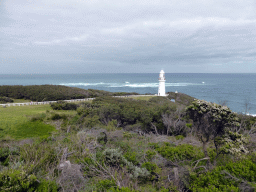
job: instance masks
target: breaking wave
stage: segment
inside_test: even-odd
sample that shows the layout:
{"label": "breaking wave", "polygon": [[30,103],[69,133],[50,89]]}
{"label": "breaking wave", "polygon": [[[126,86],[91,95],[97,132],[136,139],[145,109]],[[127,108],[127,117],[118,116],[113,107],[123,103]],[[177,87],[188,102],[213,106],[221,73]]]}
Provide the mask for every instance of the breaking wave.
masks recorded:
{"label": "breaking wave", "polygon": [[71,86],[97,86],[101,85],[102,86],[107,85],[107,83],[99,82],[101,83],[62,83],[58,85]]}
{"label": "breaking wave", "polygon": [[[96,83],[62,83],[58,85],[71,86],[92,86],[109,87],[123,87],[140,88],[152,87],[153,88],[158,87],[159,83],[132,83],[125,81],[127,82],[121,83],[102,83],[104,82]],[[192,86],[205,85],[207,84],[197,83],[166,83],[165,86],[168,87],[175,87]]]}

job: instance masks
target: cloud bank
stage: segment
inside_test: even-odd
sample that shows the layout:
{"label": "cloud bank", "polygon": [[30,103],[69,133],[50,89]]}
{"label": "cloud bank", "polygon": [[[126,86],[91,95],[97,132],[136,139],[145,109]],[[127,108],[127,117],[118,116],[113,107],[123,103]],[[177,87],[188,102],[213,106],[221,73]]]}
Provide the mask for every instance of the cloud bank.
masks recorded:
{"label": "cloud bank", "polygon": [[96,0],[92,1],[72,0],[42,0],[38,1],[28,0],[0,0],[0,59],[1,73],[93,73],[158,72],[162,67],[167,72],[190,72],[223,73],[256,72],[255,58],[256,54],[255,42],[256,32],[256,4],[254,0],[247,0],[243,1],[237,0],[208,1],[200,0],[183,1],[173,0],[136,1],[132,0]]}

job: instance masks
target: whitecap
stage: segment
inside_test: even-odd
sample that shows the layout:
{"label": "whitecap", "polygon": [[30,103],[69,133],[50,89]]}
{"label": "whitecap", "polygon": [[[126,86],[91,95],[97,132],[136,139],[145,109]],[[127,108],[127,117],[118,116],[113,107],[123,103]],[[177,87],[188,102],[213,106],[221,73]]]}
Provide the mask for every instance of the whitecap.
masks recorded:
{"label": "whitecap", "polygon": [[99,82],[101,83],[62,83],[58,85],[71,86],[92,86],[103,85],[107,83]]}
{"label": "whitecap", "polygon": [[[127,81],[124,83],[106,83],[102,82],[96,83],[86,83],[82,82],[76,83],[62,83],[58,85],[71,86],[75,86],[73,87],[80,86],[95,86],[112,87],[123,87],[140,88],[145,88],[147,87],[156,88],[160,85],[159,84],[158,82],[154,83],[131,83]],[[187,83],[166,83],[165,86],[168,87],[175,87],[190,86],[201,85],[203,84]]]}

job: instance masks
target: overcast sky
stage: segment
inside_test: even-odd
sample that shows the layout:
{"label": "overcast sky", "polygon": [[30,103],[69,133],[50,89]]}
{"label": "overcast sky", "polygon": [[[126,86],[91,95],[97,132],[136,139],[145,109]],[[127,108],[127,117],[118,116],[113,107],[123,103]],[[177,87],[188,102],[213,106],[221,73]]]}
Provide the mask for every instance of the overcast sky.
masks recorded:
{"label": "overcast sky", "polygon": [[184,72],[189,73],[256,73],[256,0],[250,0],[0,0],[0,74],[7,74],[13,73],[22,74],[55,73],[118,73],[137,72],[158,73],[162,68],[168,73]]}

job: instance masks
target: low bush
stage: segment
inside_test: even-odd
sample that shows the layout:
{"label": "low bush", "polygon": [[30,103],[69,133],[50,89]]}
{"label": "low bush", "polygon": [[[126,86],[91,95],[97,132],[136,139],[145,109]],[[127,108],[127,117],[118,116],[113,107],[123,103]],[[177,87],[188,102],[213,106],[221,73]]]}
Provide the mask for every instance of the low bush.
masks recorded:
{"label": "low bush", "polygon": [[58,191],[58,187],[56,183],[52,181],[43,180],[41,181],[33,174],[29,174],[27,173],[25,168],[21,168],[18,170],[10,169],[0,172],[0,191],[11,192],[35,192],[33,191],[47,192],[51,191],[52,192],[56,192]]}
{"label": "low bush", "polygon": [[97,189],[98,192],[108,191],[111,187],[112,188],[116,187],[116,184],[114,180],[110,180],[106,179],[107,180],[102,180],[98,181],[96,185]]}
{"label": "low bush", "polygon": [[123,156],[121,151],[118,149],[111,149],[107,148],[107,149],[103,151],[103,155],[106,163],[112,166],[122,167],[126,166],[128,170],[131,174],[130,177],[133,178],[139,178],[143,179],[147,178],[150,174],[147,170],[148,169],[138,167],[133,164],[133,163],[129,161]]}
{"label": "low bush", "polygon": [[146,162],[144,163],[143,163],[141,167],[144,168],[145,168],[149,171],[150,175],[151,175],[149,179],[153,181],[153,180],[157,180],[158,179],[158,175],[161,171],[161,170],[157,165],[157,164],[150,162]]}
{"label": "low bush", "polygon": [[119,188],[115,187],[111,187],[111,188],[106,191],[109,192],[140,192],[138,190],[134,190],[130,189],[127,187],[123,187]]}
{"label": "low bush", "polygon": [[68,117],[64,114],[53,113],[50,118],[52,120],[60,120],[61,119],[66,120],[67,118]]}
{"label": "low bush", "polygon": [[62,101],[59,101],[55,103],[51,103],[51,108],[54,110],[76,110],[78,106],[78,105],[74,103],[70,103]]}
{"label": "low bush", "polygon": [[15,102],[11,99],[7,97],[0,97],[0,104],[11,103]]}
{"label": "low bush", "polygon": [[217,167],[211,171],[201,174],[192,173],[190,177],[191,177],[191,182],[190,189],[193,191],[207,191],[211,192],[220,191],[218,192],[227,191],[243,191],[245,186],[249,190],[253,191],[255,190],[256,172],[256,164],[249,160],[244,159],[237,162],[230,161],[227,165]]}
{"label": "low bush", "polygon": [[171,145],[170,143],[165,142],[161,144],[152,143],[151,146],[153,146],[157,152],[166,158],[173,161],[192,160],[197,160],[204,157],[204,155],[200,148],[198,147],[187,144],[176,146]]}
{"label": "low bush", "polygon": [[40,114],[35,115],[32,117],[31,118],[30,120],[33,122],[34,121],[43,121],[45,119],[46,115],[46,113],[42,113]]}
{"label": "low bush", "polygon": [[20,161],[23,161],[25,164],[30,166],[30,169],[26,169],[33,173],[43,172],[42,173],[42,174],[47,170],[52,168],[57,167],[58,160],[56,152],[54,148],[51,144],[38,142],[39,143],[27,144],[23,145],[20,149]]}
{"label": "low bush", "polygon": [[9,149],[9,148],[4,147],[6,148],[1,148],[0,151],[0,160],[1,164],[6,166],[7,164],[8,166],[8,158],[11,153]]}

